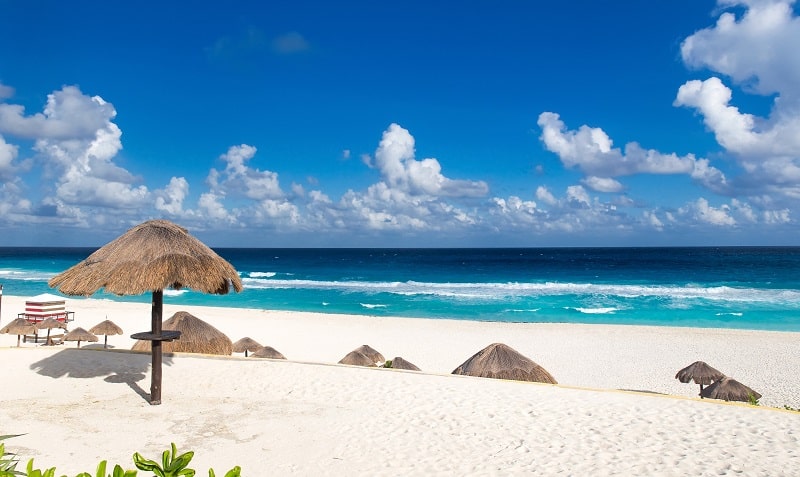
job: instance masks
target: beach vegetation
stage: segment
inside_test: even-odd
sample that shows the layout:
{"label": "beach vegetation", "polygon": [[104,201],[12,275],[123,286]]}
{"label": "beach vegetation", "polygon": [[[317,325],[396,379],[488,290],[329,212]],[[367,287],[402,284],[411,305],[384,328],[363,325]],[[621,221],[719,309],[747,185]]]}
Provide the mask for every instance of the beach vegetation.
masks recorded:
{"label": "beach vegetation", "polygon": [[795,408],[788,405],[784,405],[783,408],[786,410],[796,412],[800,412],[800,408]]}
{"label": "beach vegetation", "polygon": [[392,360],[386,360],[383,366],[381,367],[387,368],[391,368],[392,366]]}
{"label": "beach vegetation", "polygon": [[[162,453],[161,463],[147,459],[137,452],[133,454],[133,460],[136,467],[140,470],[150,472],[157,477],[195,477],[196,471],[188,466],[194,455],[192,450],[179,455],[175,444],[171,442],[171,448]],[[57,477],[55,466],[44,469],[34,468],[34,459],[29,459],[25,472],[17,471],[16,467],[19,462],[15,454],[5,451],[3,440],[18,435],[0,435],[0,477],[15,477],[19,476],[34,477]],[[125,470],[118,464],[114,466],[111,472],[107,473],[108,464],[105,459],[98,464],[95,474],[84,472],[77,474],[76,477],[137,477],[138,470]],[[223,477],[241,477],[241,466],[236,466],[225,473]],[[211,467],[208,471],[209,477],[216,477],[215,471]],[[59,477],[67,477],[64,473]]]}
{"label": "beach vegetation", "polygon": [[748,403],[751,405],[755,406],[759,406],[759,401],[757,397],[752,393],[748,393]]}
{"label": "beach vegetation", "polygon": [[17,435],[0,435],[0,477],[10,477],[24,475],[22,472],[16,470],[16,468],[18,461],[15,454],[5,451],[4,440],[15,436]]}

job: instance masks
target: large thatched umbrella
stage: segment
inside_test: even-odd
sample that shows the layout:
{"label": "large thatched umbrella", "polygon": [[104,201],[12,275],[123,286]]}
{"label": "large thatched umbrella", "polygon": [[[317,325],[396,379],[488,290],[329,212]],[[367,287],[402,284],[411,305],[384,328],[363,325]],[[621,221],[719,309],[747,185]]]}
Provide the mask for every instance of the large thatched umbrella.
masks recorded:
{"label": "large thatched umbrella", "polygon": [[421,371],[417,366],[401,357],[395,357],[391,362],[391,368],[396,369],[410,370],[417,371]]}
{"label": "large thatched umbrella", "polygon": [[471,357],[460,366],[454,370],[452,374],[466,375],[493,378],[558,384],[551,374],[539,365],[507,345],[500,343],[495,343],[488,346]]}
{"label": "large thatched umbrella", "polygon": [[[162,323],[162,330],[176,331],[180,333],[180,340],[165,342],[161,349],[166,352],[183,352],[222,355],[228,356],[232,354],[233,345],[231,341],[226,335],[210,324],[184,311],[179,311]],[[133,345],[132,350],[137,351],[148,351],[151,347],[149,340],[139,340]]]}
{"label": "large thatched umbrella", "polygon": [[204,293],[225,294],[232,290],[238,292],[242,290],[242,284],[237,272],[230,264],[201,242],[190,235],[186,229],[166,220],[150,220],[134,227],[121,236],[94,252],[86,259],[51,279],[48,284],[66,294],[89,296],[103,288],[108,292],[119,295],[139,295],[152,291],[151,330],[145,333],[137,333],[131,337],[152,340],[152,368],[150,404],[161,404],[162,363],[161,342],[179,338],[178,332],[162,332],[163,290],[169,288],[177,289],[188,288]]}
{"label": "large thatched umbrella", "polygon": [[98,342],[98,337],[83,328],[79,327],[72,330],[65,334],[63,340],[66,341],[77,341],[76,347],[80,347],[80,341]]}
{"label": "large thatched umbrella", "polygon": [[0,329],[0,333],[7,334],[16,334],[18,338],[17,347],[21,346],[20,345],[20,339],[21,335],[25,335],[29,333],[36,333],[36,327],[30,322],[23,318],[18,318],[8,323],[4,328]]}
{"label": "large thatched umbrella", "polygon": [[254,352],[249,356],[259,358],[282,359],[286,359],[284,355],[275,349],[269,346],[263,346]]}
{"label": "large thatched umbrella", "polygon": [[700,395],[703,399],[703,389],[704,385],[708,385],[725,377],[723,373],[719,371],[702,361],[697,361],[693,363],[677,372],[675,378],[684,383],[688,383],[692,381],[700,385]]}
{"label": "large thatched umbrella", "polygon": [[756,401],[762,397],[762,395],[732,378],[724,377],[712,384],[701,393],[703,397],[728,401],[740,401],[745,402]]}
{"label": "large thatched umbrella", "polygon": [[363,354],[369,358],[373,363],[384,363],[385,359],[383,355],[379,352],[373,348],[365,344],[352,351],[359,352]]}
{"label": "large thatched umbrella", "polygon": [[35,324],[37,330],[43,329],[47,329],[46,342],[44,343],[49,344],[50,342],[50,336],[52,328],[57,328],[67,330],[66,324],[52,317],[49,317],[44,320]]}
{"label": "large thatched umbrella", "polygon": [[233,343],[233,353],[244,353],[246,358],[248,356],[248,352],[254,352],[264,347],[260,343],[249,337],[245,337],[240,339]]}
{"label": "large thatched umbrella", "polygon": [[342,364],[356,366],[372,367],[376,367],[376,362],[371,358],[359,351],[355,350],[349,353],[342,358],[337,364]]}
{"label": "large thatched umbrella", "polygon": [[89,329],[89,332],[98,335],[104,335],[104,349],[107,348],[107,339],[108,335],[122,335],[123,331],[120,327],[110,320],[106,319]]}

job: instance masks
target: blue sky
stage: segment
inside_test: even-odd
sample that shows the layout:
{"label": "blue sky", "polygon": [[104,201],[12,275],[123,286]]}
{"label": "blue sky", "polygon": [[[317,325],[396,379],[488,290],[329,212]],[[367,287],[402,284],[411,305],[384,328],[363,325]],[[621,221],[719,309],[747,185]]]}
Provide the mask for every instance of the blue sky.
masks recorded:
{"label": "blue sky", "polygon": [[151,218],[170,218],[212,246],[629,246],[666,245],[796,245],[800,213],[800,22],[794,1],[768,0],[729,1],[665,0],[614,2],[346,2],[243,2],[164,5],[160,2],[68,2],[0,0],[0,203],[0,245],[102,245],[134,225]]}

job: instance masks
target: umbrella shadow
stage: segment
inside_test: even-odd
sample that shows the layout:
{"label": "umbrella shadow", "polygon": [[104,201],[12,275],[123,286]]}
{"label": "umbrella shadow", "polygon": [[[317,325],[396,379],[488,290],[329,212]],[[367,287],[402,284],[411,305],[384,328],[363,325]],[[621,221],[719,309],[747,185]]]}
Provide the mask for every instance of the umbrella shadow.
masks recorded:
{"label": "umbrella shadow", "polygon": [[[138,384],[145,379],[151,360],[150,354],[109,352],[98,350],[65,349],[29,365],[30,369],[41,375],[56,379],[67,378],[85,379],[103,377],[106,383],[125,383],[135,392],[144,399],[149,401],[150,394]],[[168,354],[162,357],[164,365],[172,365],[172,359]]]}

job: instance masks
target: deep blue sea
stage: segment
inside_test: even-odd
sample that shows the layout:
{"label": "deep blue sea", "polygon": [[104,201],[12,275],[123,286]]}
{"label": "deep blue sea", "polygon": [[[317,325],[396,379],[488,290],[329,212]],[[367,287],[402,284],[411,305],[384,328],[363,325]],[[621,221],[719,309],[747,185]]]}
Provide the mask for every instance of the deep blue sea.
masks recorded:
{"label": "deep blue sea", "polygon": [[[704,248],[570,248],[478,249],[215,249],[239,271],[245,287],[242,293],[223,296],[204,295],[190,290],[165,291],[165,303],[425,318],[517,322],[552,322],[630,324],[800,331],[800,247],[712,247]],[[55,291],[46,285],[49,278],[86,258],[94,248],[0,248],[0,281],[6,295],[28,296]],[[149,302],[151,296],[117,297],[100,292],[94,297]],[[4,317],[23,311],[2,309]]]}

